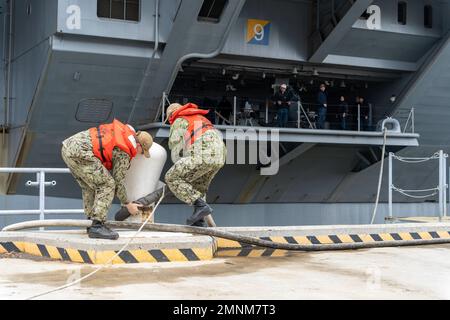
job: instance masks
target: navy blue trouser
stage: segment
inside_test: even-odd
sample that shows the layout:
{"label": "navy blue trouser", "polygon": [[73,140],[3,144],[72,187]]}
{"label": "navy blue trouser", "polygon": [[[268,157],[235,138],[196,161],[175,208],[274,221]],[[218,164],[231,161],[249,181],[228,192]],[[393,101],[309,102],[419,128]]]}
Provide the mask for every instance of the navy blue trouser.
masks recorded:
{"label": "navy blue trouser", "polygon": [[324,129],[325,125],[326,117],[327,113],[327,109],[328,108],[320,106],[318,112],[318,122],[317,129]]}
{"label": "navy blue trouser", "polygon": [[278,110],[278,127],[279,127],[283,128],[288,126],[289,109],[285,108],[283,108]]}

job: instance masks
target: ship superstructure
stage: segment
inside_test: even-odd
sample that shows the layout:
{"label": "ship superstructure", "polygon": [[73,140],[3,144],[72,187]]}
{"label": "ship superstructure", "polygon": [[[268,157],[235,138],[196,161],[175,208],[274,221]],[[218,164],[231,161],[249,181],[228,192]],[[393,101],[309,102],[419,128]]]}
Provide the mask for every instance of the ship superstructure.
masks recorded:
{"label": "ship superstructure", "polygon": [[[298,98],[290,109],[289,128],[280,130],[280,168],[277,175],[261,176],[261,164],[230,164],[220,173],[209,195],[209,200],[223,210],[229,209],[234,212],[221,220],[226,224],[237,222],[267,224],[291,223],[319,224],[325,221],[352,223],[367,222],[367,216],[358,213],[370,210],[375,198],[383,139],[378,123],[390,115],[400,122],[402,132],[389,135],[386,150],[406,156],[428,156],[440,149],[449,152],[450,84],[450,0],[373,1],[266,0],[4,0],[0,2],[2,10],[1,41],[3,57],[1,89],[4,98],[0,114],[2,167],[63,167],[60,152],[61,141],[76,132],[116,118],[149,130],[161,144],[166,145],[168,130],[161,122],[167,102],[194,102],[209,109],[223,132],[232,129],[270,130],[276,127],[275,112],[270,98],[280,83],[288,83]],[[433,185],[437,179],[437,167],[431,163],[415,168],[398,166],[394,177],[399,185],[420,189]],[[11,174],[0,179],[3,193],[17,195],[13,202],[0,195],[0,204],[14,208],[36,191],[24,185],[31,176]],[[318,130],[314,125],[318,91],[321,83],[327,84],[330,103],[326,129]],[[58,181],[58,187],[46,191],[49,196],[63,199],[80,197],[80,190],[70,176],[48,177]],[[351,116],[347,130],[341,130],[338,105],[341,94],[347,98]],[[226,99],[231,107],[230,114],[223,116],[219,104]],[[168,199],[165,211],[175,212],[177,207],[175,199]],[[354,102],[357,95],[365,98],[364,111]],[[409,206],[408,199],[398,196],[395,200]],[[388,201],[385,187],[381,197],[382,202]]]}

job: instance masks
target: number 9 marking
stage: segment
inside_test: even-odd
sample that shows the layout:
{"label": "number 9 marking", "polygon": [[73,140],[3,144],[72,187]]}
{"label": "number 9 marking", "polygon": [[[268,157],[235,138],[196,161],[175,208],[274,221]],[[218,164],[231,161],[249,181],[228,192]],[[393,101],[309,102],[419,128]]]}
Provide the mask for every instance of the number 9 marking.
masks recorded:
{"label": "number 9 marking", "polygon": [[264,39],[265,33],[264,27],[260,24],[256,24],[253,29],[253,30],[255,34],[255,40],[258,41],[262,41]]}

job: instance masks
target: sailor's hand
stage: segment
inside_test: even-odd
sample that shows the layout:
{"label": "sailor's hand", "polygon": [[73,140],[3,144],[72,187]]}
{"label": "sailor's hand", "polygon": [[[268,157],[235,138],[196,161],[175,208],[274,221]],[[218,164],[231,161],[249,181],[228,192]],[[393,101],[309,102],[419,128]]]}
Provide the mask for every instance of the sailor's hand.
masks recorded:
{"label": "sailor's hand", "polygon": [[135,203],[130,203],[126,205],[126,207],[129,213],[134,216],[139,214],[143,206],[141,204]]}

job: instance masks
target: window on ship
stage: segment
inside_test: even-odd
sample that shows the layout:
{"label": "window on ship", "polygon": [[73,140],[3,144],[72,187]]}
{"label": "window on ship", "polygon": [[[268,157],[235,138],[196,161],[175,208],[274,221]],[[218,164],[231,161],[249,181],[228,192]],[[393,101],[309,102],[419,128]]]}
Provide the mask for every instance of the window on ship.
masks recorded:
{"label": "window on ship", "polygon": [[101,18],[114,19],[128,21],[140,21],[140,0],[97,0],[97,16]]}

